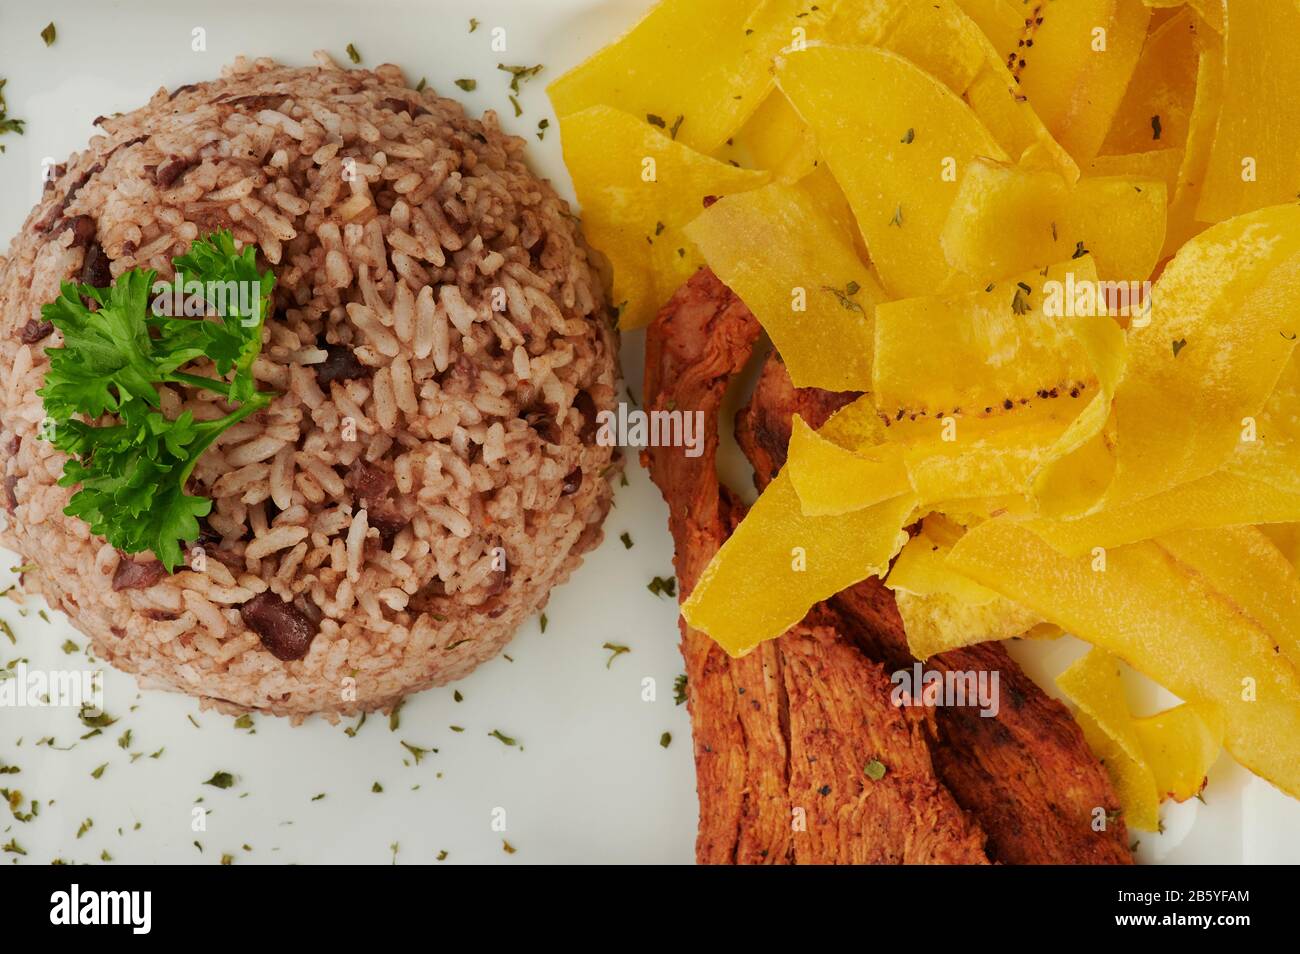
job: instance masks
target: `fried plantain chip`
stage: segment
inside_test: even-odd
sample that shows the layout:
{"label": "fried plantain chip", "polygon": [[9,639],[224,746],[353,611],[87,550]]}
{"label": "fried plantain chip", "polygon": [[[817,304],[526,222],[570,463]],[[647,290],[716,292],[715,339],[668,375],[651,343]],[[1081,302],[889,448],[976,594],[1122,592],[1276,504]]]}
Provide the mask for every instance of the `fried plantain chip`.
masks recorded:
{"label": "fried plantain chip", "polygon": [[891,295],[921,295],[943,286],[952,275],[937,241],[956,191],[961,169],[979,156],[1007,157],[963,100],[908,60],[886,50],[811,44],[803,51],[789,51],[777,58],[777,82],[805,122],[814,130],[821,153],[848,197],[881,282]]}
{"label": "fried plantain chip", "polygon": [[798,0],[662,0],[631,31],[552,83],[547,92],[560,119],[597,105],[610,106],[641,119],[654,117],[672,132],[678,142],[704,153],[713,153],[759,106],[771,84],[771,58],[791,40],[793,28],[805,29],[823,18]]}
{"label": "fried plantain chip", "polygon": [[1065,314],[1067,303],[1073,307],[1075,287],[1095,286],[1097,275],[1091,256],[1035,270],[973,292],[915,298],[879,304],[875,321],[875,361],[871,385],[879,410],[892,420],[898,413],[945,414],[958,409],[966,415],[987,416],[1020,406],[1022,399],[1078,401],[1082,393],[1096,390],[1097,378],[1088,352],[1074,331],[1077,320]]}
{"label": "fried plantain chip", "polygon": [[1133,722],[1154,777],[1159,798],[1181,802],[1198,795],[1205,786],[1207,774],[1222,750],[1225,727],[1222,711],[1217,706],[1185,703],[1151,716],[1135,718]]}
{"label": "fried plantain chip", "polygon": [[768,486],[743,521],[710,562],[681,611],[689,625],[708,634],[733,656],[743,655],[759,643],[778,636],[803,617],[814,604],[869,576],[881,575],[907,538],[903,527],[914,510],[914,498],[906,494],[865,509],[843,515],[814,517],[804,515],[788,474],[784,470]]}
{"label": "fried plantain chip", "polygon": [[1167,799],[1183,801],[1201,792],[1208,771],[1222,749],[1225,723],[1221,709],[1215,705],[1185,703],[1146,717],[1134,717],[1126,704],[1118,659],[1095,647],[1059,675],[1056,683],[1080,710],[1076,715],[1091,746],[1112,774],[1129,825],[1150,831],[1159,829],[1158,803]]}
{"label": "fried plantain chip", "polygon": [[1077,707],[1076,717],[1090,746],[1109,771],[1123,809],[1126,825],[1146,831],[1159,829],[1159,796],[1154,772],[1147,760],[1140,736],[1125,702],[1118,660],[1102,650],[1093,649],[1057,676],[1057,685]]}
{"label": "fried plantain chip", "polygon": [[1300,206],[1278,206],[1235,218],[1205,231],[1181,250],[1154,286],[1150,319],[1133,323],[1128,334],[1128,368],[1116,391],[1112,417],[1105,438],[1050,464],[1039,478],[1040,502],[1046,516],[1077,516],[1130,504],[1208,475],[1224,466],[1240,442],[1245,420],[1260,414],[1296,344],[1286,336],[1282,316],[1300,300]]}
{"label": "fried plantain chip", "polygon": [[[826,426],[819,432],[814,430],[796,413],[793,420],[787,467],[803,513],[810,516],[827,516],[853,512],[911,491],[911,485],[899,446],[875,441],[863,451],[856,451],[828,439]],[[867,402],[867,410],[879,424],[874,407]],[[843,416],[853,405],[838,412]]]}
{"label": "fried plantain chip", "polygon": [[1154,541],[1106,550],[1103,563],[1094,557],[1066,558],[1025,527],[1004,516],[971,528],[947,557],[955,569],[996,592],[1042,614],[1049,621],[1116,656],[1188,702],[1221,706],[1226,722],[1225,745],[1238,761],[1290,794],[1300,794],[1300,750],[1293,741],[1300,737],[1300,677],[1291,662],[1276,650],[1277,638],[1223,595],[1212,583],[1180,562]]}
{"label": "fried plantain chip", "polygon": [[1021,39],[1025,43],[1008,52],[1011,71],[1018,78],[1020,92],[1026,96],[1055,138],[1081,163],[1096,156],[1123,98],[1143,48],[1150,12],[1139,0],[1077,0],[1069,3],[1042,4],[1033,8],[1036,15],[1025,17]]}
{"label": "fried plantain chip", "polygon": [[1182,148],[1163,148],[1140,152],[1098,156],[1088,163],[1085,170],[1088,177],[1120,177],[1130,179],[1155,179],[1165,182],[1167,201],[1172,201],[1176,191],[1184,154]]}
{"label": "fried plantain chip", "polygon": [[1196,16],[1192,10],[1183,7],[1153,30],[1147,38],[1136,67],[1101,149],[1102,154],[1118,155],[1160,149],[1180,149],[1186,142],[1195,92],[1199,49],[1198,45]]}
{"label": "fried plantain chip", "polygon": [[1300,163],[1295,162],[1300,149],[1300,58],[1295,55],[1295,38],[1300,35],[1300,7],[1293,3],[1233,3],[1226,6],[1222,103],[1196,216],[1200,221],[1215,222],[1281,202],[1293,202],[1300,191]]}
{"label": "fried plantain chip", "polygon": [[672,292],[704,263],[701,255],[679,229],[704,210],[704,198],[746,191],[767,183],[769,173],[739,169],[701,154],[672,139],[662,130],[636,117],[606,106],[595,106],[560,119],[564,155],[583,214],[584,230],[590,242],[608,258],[613,269],[613,302],[619,309],[622,328],[644,326]]}
{"label": "fried plantain chip", "polygon": [[839,229],[803,186],[776,184],[719,200],[687,227],[686,234],[701,251],[712,271],[743,299],[771,337],[798,387],[819,387],[835,391],[867,389],[871,381],[874,308],[886,296],[870,270],[858,260],[850,237]]}
{"label": "fried plantain chip", "polygon": [[1101,279],[1124,282],[1143,281],[1151,276],[1164,240],[1167,194],[1164,181],[1123,177],[1085,178],[1073,186],[1054,171],[1030,170],[982,159],[969,163],[941,234],[941,245],[947,262],[978,287],[1026,271],[1091,253]]}
{"label": "fried plantain chip", "polygon": [[1094,547],[1109,548],[1150,539],[1172,532],[1249,524],[1283,524],[1300,520],[1300,496],[1223,470],[1134,503],[1104,510],[1078,519],[1057,520],[1035,516],[1026,523],[1035,533],[1068,557],[1090,553]]}
{"label": "fried plantain chip", "polygon": [[899,612],[903,620],[910,651],[917,659],[924,660],[937,653],[992,640],[1006,639],[1024,634],[1043,622],[1041,616],[984,587],[953,569],[945,560],[951,547],[925,528],[932,518],[927,517],[919,534],[910,540],[897,557],[885,582],[894,593]]}
{"label": "fried plantain chip", "polygon": [[1206,228],[1206,223],[1199,222],[1196,217],[1222,103],[1223,59],[1222,38],[1217,34],[1206,35],[1204,30],[1198,38],[1200,46],[1197,64],[1194,99],[1186,142],[1178,175],[1177,185],[1170,205],[1165,243],[1160,256],[1166,258],[1174,254],[1187,242]]}

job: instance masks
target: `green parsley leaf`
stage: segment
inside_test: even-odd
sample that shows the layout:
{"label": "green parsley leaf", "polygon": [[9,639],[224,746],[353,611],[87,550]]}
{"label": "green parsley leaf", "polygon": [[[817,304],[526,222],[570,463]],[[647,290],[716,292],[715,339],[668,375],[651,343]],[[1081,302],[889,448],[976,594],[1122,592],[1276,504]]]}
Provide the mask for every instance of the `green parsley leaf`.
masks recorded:
{"label": "green parsley leaf", "polygon": [[688,679],[687,674],[683,673],[676,677],[674,681],[674,699],[675,705],[683,705],[687,700],[687,687]]}
{"label": "green parsley leaf", "polygon": [[512,77],[510,85],[511,91],[517,95],[520,91],[520,83],[532,78],[542,71],[543,65],[539,64],[529,67],[514,65],[498,64],[497,69],[510,73]]}
{"label": "green parsley leaf", "polygon": [[[175,316],[155,314],[151,304],[156,273],[131,269],[106,289],[64,282],[59,298],[42,308],[42,315],[63,333],[63,346],[46,350],[51,364],[39,394],[54,425],[43,435],[68,456],[60,486],[79,487],[64,512],[85,521],[93,532],[129,554],[151,550],[170,572],[181,562],[181,542],[198,538],[198,519],[211,511],[211,500],[186,494],[184,487],[199,457],[229,427],[270,403],[273,393],[257,391],[251,368],[261,348],[261,332],[268,310],[275,276],[257,271],[253,246],[237,253],[231,233],[220,232],[195,242],[188,254],[173,260],[177,273],[205,290],[203,296],[187,302],[210,314]],[[173,420],[162,415],[157,386],[162,384],[211,390],[238,407],[215,421],[196,421],[188,410]],[[200,358],[209,359],[220,378],[189,374],[181,369]],[[98,425],[91,423],[107,413],[117,422]]]}
{"label": "green parsley leaf", "polygon": [[234,777],[231,773],[224,771],[218,771],[208,780],[203,783],[220,789],[228,789],[233,786],[235,781]]}
{"label": "green parsley leaf", "polygon": [[57,32],[54,23],[50,22],[47,26],[42,29],[40,35],[46,46],[49,47],[53,45],[57,37]]}
{"label": "green parsley leaf", "polygon": [[655,576],[647,586],[647,589],[656,596],[665,595],[672,597],[676,595],[676,582],[675,577],[670,576],[666,578]]}
{"label": "green parsley leaf", "polygon": [[[7,108],[3,92],[6,80],[0,78],[0,134],[11,132],[21,135],[24,131],[25,121],[7,117]],[[4,147],[0,147],[1,153]]]}
{"label": "green parsley leaf", "polygon": [[416,766],[420,764],[424,756],[432,752],[437,754],[438,749],[425,748],[419,747],[405,741],[399,743],[413,755]]}

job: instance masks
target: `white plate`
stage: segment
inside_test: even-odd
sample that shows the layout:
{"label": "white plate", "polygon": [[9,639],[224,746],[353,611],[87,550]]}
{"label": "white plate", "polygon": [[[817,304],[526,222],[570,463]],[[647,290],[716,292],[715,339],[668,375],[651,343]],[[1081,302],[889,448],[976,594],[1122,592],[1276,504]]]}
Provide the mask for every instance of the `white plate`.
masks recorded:
{"label": "white plate", "polygon": [[[673,702],[672,681],[684,669],[677,650],[676,604],[646,591],[650,577],[672,573],[665,506],[641,469],[633,464],[606,526],[606,542],[550,601],[547,632],[526,623],[506,652],[454,686],[409,698],[396,731],[374,716],[353,739],[318,718],[295,728],[283,720],[256,717],[253,733],[177,694],[138,691],[131,677],[107,671],[104,708],[120,721],[90,740],[73,710],[0,708],[0,763],[21,767],[0,784],[40,803],[39,817],[21,824],[0,803],[0,844],[15,838],[30,862],[98,860],[105,851],[116,861],[216,863],[225,852],[244,862],[389,863],[429,863],[446,850],[446,863],[691,862],[697,813],[688,714]],[[156,89],[212,77],[239,52],[306,65],[314,48],[330,49],[341,63],[354,42],[368,66],[391,61],[476,110],[498,109],[506,128],[530,139],[534,167],[570,192],[544,85],[636,21],[647,0],[404,0],[226,1],[219,4],[80,0],[7,6],[0,18],[0,64],[11,116],[28,120],[26,136],[3,136],[0,236],[7,242],[40,194],[42,159],[61,161],[90,137],[93,117],[141,105]],[[1205,801],[1167,808],[1165,835],[1140,835],[1139,858],[1146,861],[1282,862],[1300,859],[1300,806],[1222,758],[1212,773]],[[21,655],[36,669],[97,665],[60,650],[66,639],[87,643],[58,613],[45,623],[32,599],[24,616],[6,599],[0,609],[18,637],[16,647],[0,636],[0,666]],[[499,62],[546,66],[519,96],[525,114],[513,118]],[[1076,644],[1016,648],[1038,677],[1058,670],[1078,651]],[[624,340],[624,368],[634,392],[640,395],[641,335]],[[202,784],[219,770],[234,773],[238,782],[226,791]],[[437,750],[416,766],[400,742]],[[53,17],[58,42],[47,50],[38,33]],[[607,667],[607,640],[632,647]],[[458,77],[478,80],[477,91],[464,95],[452,84]],[[0,588],[19,559],[8,554],[0,565]],[[507,52],[490,49],[497,26],[505,29]],[[208,810],[204,830],[194,830],[197,800]],[[509,748],[488,734],[497,729],[523,743]],[[205,30],[206,51],[192,50],[194,30]],[[657,699],[643,702],[645,680],[655,680]],[[543,117],[552,122],[543,142],[534,137]],[[618,540],[625,530],[635,542],[629,551]]]}

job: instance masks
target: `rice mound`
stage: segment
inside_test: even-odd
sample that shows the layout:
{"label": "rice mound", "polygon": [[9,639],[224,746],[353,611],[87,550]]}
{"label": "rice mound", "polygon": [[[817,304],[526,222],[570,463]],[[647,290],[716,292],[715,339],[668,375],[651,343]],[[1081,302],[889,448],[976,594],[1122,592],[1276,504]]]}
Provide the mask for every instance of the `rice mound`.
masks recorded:
{"label": "rice mound", "polygon": [[[407,693],[460,678],[497,653],[600,540],[620,458],[594,440],[596,412],[612,407],[618,378],[615,332],[585,245],[565,202],[525,167],[523,140],[502,134],[494,113],[471,120],[457,102],[410,88],[398,67],[343,70],[319,53],[317,68],[288,68],[267,60],[239,60],[217,80],[158,93],[137,112],[96,121],[103,133],[61,167],[0,264],[0,439],[5,511],[0,541],[24,555],[25,581],[91,636],[97,656],[138,676],[142,685],[185,691],[224,711],[346,714],[392,706]],[[62,341],[39,314],[67,279],[102,285],[129,268],[151,268],[170,280],[172,263],[197,237],[230,228],[239,246],[255,243],[278,280],[254,377],[279,395],[270,407],[227,431],[201,458],[187,489],[215,501],[188,568],[168,577],[150,553],[124,556],[63,511],[74,491],[56,486],[66,458],[38,436],[46,348]],[[162,389],[163,412],[213,419],[227,408],[213,394]]]}

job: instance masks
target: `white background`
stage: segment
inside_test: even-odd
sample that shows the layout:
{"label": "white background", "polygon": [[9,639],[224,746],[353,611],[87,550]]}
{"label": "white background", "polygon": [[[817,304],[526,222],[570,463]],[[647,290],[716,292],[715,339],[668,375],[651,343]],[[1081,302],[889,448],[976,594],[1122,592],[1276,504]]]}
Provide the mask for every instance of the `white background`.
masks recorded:
{"label": "white background", "polygon": [[[687,712],[672,702],[672,682],[684,667],[677,651],[676,603],[647,592],[649,578],[672,573],[664,503],[639,467],[629,460],[630,486],[620,489],[606,527],[606,542],[550,601],[546,634],[527,622],[502,656],[461,682],[408,699],[394,733],[385,716],[371,716],[353,739],[319,718],[294,728],[285,720],[255,717],[252,733],[184,696],[138,691],[131,676],[107,672],[105,710],[120,721],[91,740],[73,710],[0,708],[0,763],[20,767],[0,784],[41,803],[37,820],[19,824],[0,803],[0,844],[15,838],[28,856],[0,853],[0,862],[96,861],[105,850],[118,862],[216,863],[227,852],[236,862],[375,863],[396,863],[430,863],[443,850],[451,863],[691,862],[697,808]],[[15,232],[39,195],[42,158],[62,161],[91,136],[93,117],[140,106],[156,89],[211,78],[238,53],[269,56],[308,66],[313,49],[326,48],[345,65],[347,43],[355,43],[367,67],[391,61],[477,112],[496,108],[506,128],[530,139],[534,167],[571,195],[544,86],[633,23],[648,0],[424,0],[129,2],[62,2],[0,6],[0,67],[11,116],[28,120],[26,135],[0,138],[0,242]],[[1300,861],[1300,807],[1223,756],[1201,802],[1165,808],[1165,835],[1137,834],[1141,861]],[[87,642],[56,613],[41,621],[37,601],[0,600],[0,616],[14,628],[17,646],[0,635],[0,666],[21,655],[36,669],[89,666],[82,653],[63,654],[63,641]],[[1013,647],[1044,684],[1079,652],[1078,643]],[[499,63],[546,66],[519,96],[525,114],[514,119]],[[640,397],[641,334],[624,341],[624,371]],[[201,784],[219,770],[232,772],[238,781],[227,791]],[[440,750],[415,765],[401,742]],[[505,27],[508,53],[489,49],[492,27]],[[0,551],[0,589],[20,560]],[[632,647],[607,668],[606,640]],[[38,33],[53,18],[59,39],[47,50]],[[206,29],[207,52],[191,51],[191,30]],[[657,681],[658,701],[641,701],[643,678]],[[207,807],[206,831],[192,831],[193,808]],[[452,85],[455,78],[476,78],[478,89],[466,95]],[[489,737],[497,729],[522,742],[522,751]],[[491,827],[495,809],[505,809],[506,833]],[[1157,698],[1135,685],[1135,698],[1149,707]],[[541,118],[552,120],[544,141],[534,138]],[[116,744],[127,728],[133,733],[129,749]],[[629,551],[618,540],[625,530],[635,542]],[[658,743],[665,730],[674,738],[666,751]]]}

